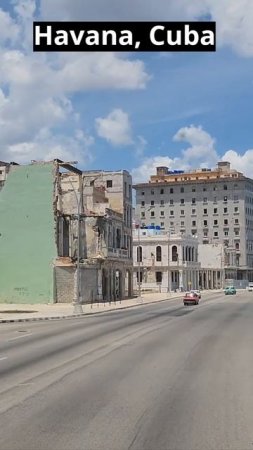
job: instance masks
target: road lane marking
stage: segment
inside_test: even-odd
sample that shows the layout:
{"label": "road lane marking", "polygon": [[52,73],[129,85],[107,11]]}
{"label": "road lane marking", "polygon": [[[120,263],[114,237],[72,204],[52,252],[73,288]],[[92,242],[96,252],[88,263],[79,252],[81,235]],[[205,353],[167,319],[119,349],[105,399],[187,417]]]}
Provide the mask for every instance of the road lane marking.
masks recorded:
{"label": "road lane marking", "polygon": [[14,341],[18,339],[24,338],[28,336],[30,336],[34,333],[28,333],[30,334],[26,334],[12,338],[7,341],[9,342]]}
{"label": "road lane marking", "polygon": [[3,360],[7,359],[9,357],[6,356],[4,357],[0,357],[0,361]]}

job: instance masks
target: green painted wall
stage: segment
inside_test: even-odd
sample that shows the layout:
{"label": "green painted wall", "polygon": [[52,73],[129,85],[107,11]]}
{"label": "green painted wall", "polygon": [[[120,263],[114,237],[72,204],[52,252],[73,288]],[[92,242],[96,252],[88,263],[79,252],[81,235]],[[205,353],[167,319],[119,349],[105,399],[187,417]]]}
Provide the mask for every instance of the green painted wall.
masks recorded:
{"label": "green painted wall", "polygon": [[53,198],[54,176],[54,165],[50,163],[25,166],[14,166],[10,172],[3,188],[0,192],[0,303],[46,303],[53,302],[54,291],[53,264],[54,259],[57,255],[54,230]]}

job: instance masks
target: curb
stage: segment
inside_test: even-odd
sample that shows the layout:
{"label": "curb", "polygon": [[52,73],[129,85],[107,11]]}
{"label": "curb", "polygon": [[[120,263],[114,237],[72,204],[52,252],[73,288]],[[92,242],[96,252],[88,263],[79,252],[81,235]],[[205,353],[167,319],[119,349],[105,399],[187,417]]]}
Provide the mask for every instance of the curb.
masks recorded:
{"label": "curb", "polygon": [[128,309],[133,308],[140,306],[148,306],[148,305],[162,302],[170,300],[176,300],[182,297],[180,296],[176,296],[178,297],[169,298],[153,301],[146,303],[139,303],[137,304],[120,307],[116,307],[112,309],[105,311],[96,311],[95,313],[89,312],[85,312],[81,314],[75,314],[62,316],[46,317],[41,317],[18,319],[0,319],[0,324],[3,323],[16,323],[29,322],[42,321],[53,320],[70,319],[83,317],[88,316],[93,316],[99,314],[105,314],[110,312]]}

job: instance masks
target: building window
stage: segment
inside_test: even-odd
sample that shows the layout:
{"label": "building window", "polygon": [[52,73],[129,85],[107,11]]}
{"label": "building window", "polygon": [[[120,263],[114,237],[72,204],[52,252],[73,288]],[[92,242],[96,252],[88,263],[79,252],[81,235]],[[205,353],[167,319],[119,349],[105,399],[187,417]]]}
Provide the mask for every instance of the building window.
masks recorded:
{"label": "building window", "polygon": [[196,230],[191,230],[192,237],[193,236],[195,236],[197,232]]}
{"label": "building window", "polygon": [[238,201],[238,195],[234,195],[234,201]]}
{"label": "building window", "polygon": [[218,237],[218,232],[216,232],[218,231],[214,232],[214,237]]}
{"label": "building window", "polygon": [[141,206],[145,206],[145,201],[142,201],[141,204]]}
{"label": "building window", "polygon": [[235,218],[235,224],[239,224],[239,219],[237,218]]}
{"label": "building window", "polygon": [[164,211],[160,211],[161,216],[164,216]]}
{"label": "building window", "polygon": [[184,204],[184,199],[180,199],[180,203],[183,204]]}
{"label": "building window", "polygon": [[185,226],[185,222],[183,221],[181,221],[181,227],[184,227]]}
{"label": "building window", "polygon": [[225,215],[228,211],[228,208],[226,208],[228,207],[224,208],[224,213]]}
{"label": "building window", "polygon": [[174,211],[172,209],[170,212],[170,216],[174,216]]}
{"label": "building window", "polygon": [[161,189],[160,192],[161,195],[164,194],[164,189]]}
{"label": "building window", "polygon": [[192,209],[192,214],[196,214],[196,209]]}
{"label": "building window", "polygon": [[224,219],[224,225],[228,225],[228,219]]}
{"label": "building window", "polygon": [[106,182],[107,188],[111,188],[113,185],[113,181],[111,180],[107,180]]}
{"label": "building window", "polygon": [[145,212],[141,212],[141,217],[144,218],[145,218]]}
{"label": "building window", "polygon": [[156,260],[157,262],[161,262],[162,260],[162,251],[161,246],[157,246],[156,249]]}
{"label": "building window", "polygon": [[236,250],[239,250],[240,249],[240,245],[238,241],[235,245]]}
{"label": "building window", "polygon": [[218,220],[214,220],[214,225],[218,226],[216,225],[218,225]]}
{"label": "building window", "polygon": [[207,216],[207,209],[202,210],[205,212],[203,212],[205,216],[206,214]]}
{"label": "building window", "polygon": [[213,202],[216,203],[217,203],[217,197],[214,197]]}
{"label": "building window", "polygon": [[206,231],[205,230],[203,234],[205,238],[206,237],[208,236],[208,232]]}
{"label": "building window", "polygon": [[207,203],[207,198],[205,198],[207,197],[203,198],[203,203]]}
{"label": "building window", "polygon": [[154,206],[154,201],[151,201],[151,206]]}
{"label": "building window", "polygon": [[184,210],[181,210],[181,213],[179,214],[184,215],[185,214]]}
{"label": "building window", "polygon": [[203,191],[206,191],[207,190],[206,187],[203,187]]}
{"label": "building window", "polygon": [[163,207],[164,203],[164,200],[161,200],[160,202],[160,206],[161,204]]}
{"label": "building window", "polygon": [[172,261],[174,262],[178,260],[177,246],[174,245],[172,248]]}
{"label": "building window", "polygon": [[141,195],[143,195],[144,197],[145,193],[144,190],[143,192],[142,190]]}
{"label": "building window", "polygon": [[171,221],[170,224],[170,226],[174,226],[174,222]]}
{"label": "building window", "polygon": [[224,202],[227,202],[228,199],[227,196],[224,196]]}
{"label": "building window", "polygon": [[192,226],[195,227],[196,225],[196,221],[192,221]]}
{"label": "building window", "polygon": [[151,211],[151,217],[155,217],[155,212],[153,211]]}
{"label": "building window", "polygon": [[[143,279],[143,273],[144,272],[140,271],[140,283],[142,283]],[[139,271],[137,271],[136,274],[137,282],[139,282]]]}
{"label": "building window", "polygon": [[205,226],[209,225],[207,224],[207,220],[204,220],[204,226]]}
{"label": "building window", "polygon": [[228,236],[228,231],[226,230],[224,230],[224,236]]}
{"label": "building window", "polygon": [[218,213],[218,209],[216,208],[214,208],[214,214],[217,214]]}
{"label": "building window", "polygon": [[181,193],[184,193],[184,187],[181,187],[180,190]]}
{"label": "building window", "polygon": [[235,236],[239,236],[239,231],[237,230],[235,230]]}
{"label": "building window", "polygon": [[239,208],[237,207],[235,207],[234,210],[235,213],[239,212]]}
{"label": "building window", "polygon": [[196,204],[196,199],[194,198],[192,198],[192,204]]}
{"label": "building window", "polygon": [[224,187],[224,190],[227,190],[227,185],[224,185],[223,189]]}
{"label": "building window", "polygon": [[137,248],[137,262],[142,262],[142,248],[143,247],[139,246]]}
{"label": "building window", "polygon": [[217,189],[216,185],[215,187],[214,185],[213,190],[216,191]]}
{"label": "building window", "polygon": [[160,224],[161,228],[164,228],[164,222],[161,222]]}
{"label": "building window", "polygon": [[170,188],[170,194],[173,194],[174,190],[173,192],[173,188]]}
{"label": "building window", "polygon": [[151,190],[151,195],[154,195],[154,190]]}
{"label": "building window", "polygon": [[170,205],[173,205],[174,202],[173,199],[170,199]]}
{"label": "building window", "polygon": [[156,272],[156,282],[158,283],[162,283],[162,272]]}
{"label": "building window", "polygon": [[196,188],[194,187],[192,187],[192,192],[196,192]]}

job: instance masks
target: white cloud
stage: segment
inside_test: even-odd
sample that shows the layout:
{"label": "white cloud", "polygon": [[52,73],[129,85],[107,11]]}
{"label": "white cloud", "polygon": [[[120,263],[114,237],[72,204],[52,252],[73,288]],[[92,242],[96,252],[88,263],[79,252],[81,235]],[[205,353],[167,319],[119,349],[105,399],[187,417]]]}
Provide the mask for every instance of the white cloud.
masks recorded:
{"label": "white cloud", "polygon": [[120,109],[114,109],[107,117],[103,118],[96,118],[96,126],[97,132],[99,136],[105,139],[113,145],[118,146],[125,145],[129,145],[133,144],[131,127],[128,115],[127,113]]}
{"label": "white cloud", "polygon": [[78,160],[80,164],[85,165],[93,160],[90,149],[94,142],[93,138],[91,136],[87,135],[81,130],[75,130],[74,136],[68,137],[61,135],[52,135],[49,129],[42,129],[35,137],[32,141],[26,141],[11,145],[7,149],[10,160],[19,161],[19,163],[26,163],[32,160],[52,160],[56,158],[68,161]]}
{"label": "white cloud", "polygon": [[[25,162],[26,154],[28,161],[33,150],[38,158],[44,159],[47,151],[38,138],[42,129],[49,129],[53,137],[55,127],[63,127],[67,124],[68,132],[76,142],[75,129],[78,125],[79,115],[71,100],[71,94],[80,93],[93,89],[122,89],[126,90],[143,89],[149,80],[149,76],[142,61],[123,55],[108,53],[85,53],[61,54],[31,53],[32,23],[36,9],[36,0],[12,0],[13,10],[13,16],[0,8],[0,123],[1,149],[1,158],[12,159],[14,154],[18,162]],[[63,140],[62,133],[57,131],[54,139],[59,138],[59,147],[54,143],[53,149],[63,148]],[[82,159],[82,150],[78,159]]]}
{"label": "white cloud", "polygon": [[248,149],[244,154],[240,154],[234,150],[230,150],[226,151],[222,158],[223,161],[228,161],[231,163],[231,167],[243,173],[247,176],[251,178],[252,178],[253,170],[253,149]]}
{"label": "white cloud", "polygon": [[8,41],[11,43],[15,41],[16,40],[19,33],[19,27],[7,12],[3,11],[0,7],[0,42],[2,45]]}
{"label": "white cloud", "polygon": [[253,169],[253,149],[246,150],[244,154],[240,154],[234,150],[228,150],[223,155],[219,155],[214,147],[215,141],[207,132],[200,127],[195,127],[192,125],[189,127],[181,128],[174,137],[174,141],[183,141],[187,142],[192,146],[184,150],[183,148],[177,158],[171,158],[168,156],[157,156],[145,158],[141,165],[132,171],[134,182],[148,182],[150,175],[156,174],[156,167],[161,166],[167,166],[172,170],[176,169],[189,170],[203,167],[212,168],[216,166],[217,162],[221,160],[231,162],[231,168],[235,169],[243,173],[247,176],[252,177]]}
{"label": "white cloud", "polygon": [[88,20],[162,20],[183,20],[196,19],[200,17],[209,17],[217,22],[217,46],[231,46],[235,51],[244,56],[253,56],[253,4],[252,0],[173,0],[165,2],[164,0],[157,0],[154,2],[148,2],[144,0],[125,2],[121,1],[116,4],[114,0],[71,0],[41,0],[41,8],[43,16],[50,19]]}
{"label": "white cloud", "polygon": [[185,142],[189,143],[190,147],[182,151],[183,160],[184,164],[199,164],[202,166],[207,166],[215,164],[217,160],[218,156],[216,151],[214,147],[215,141],[209,134],[200,127],[196,127],[192,125],[191,126],[182,128],[177,132],[173,139],[174,141]]}

